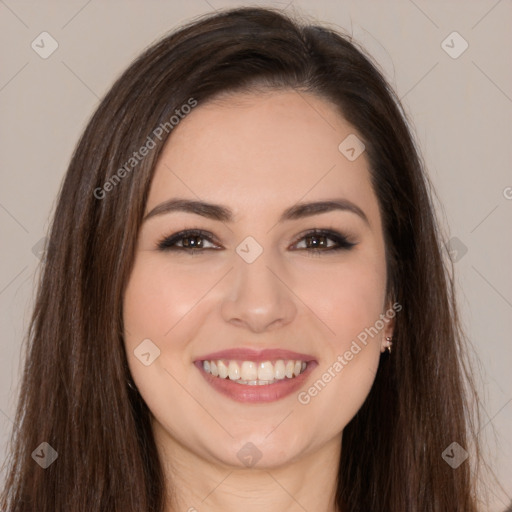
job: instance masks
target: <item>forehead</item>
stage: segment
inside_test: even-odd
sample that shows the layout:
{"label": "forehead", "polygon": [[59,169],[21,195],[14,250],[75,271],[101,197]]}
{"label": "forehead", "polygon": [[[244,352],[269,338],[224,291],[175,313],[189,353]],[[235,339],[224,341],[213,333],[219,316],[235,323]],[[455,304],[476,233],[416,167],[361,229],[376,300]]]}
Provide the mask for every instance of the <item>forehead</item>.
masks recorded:
{"label": "forehead", "polygon": [[277,212],[301,200],[310,201],[344,196],[365,208],[368,217],[378,215],[378,205],[371,186],[369,171],[364,153],[354,161],[349,161],[339,150],[340,143],[356,131],[341,115],[335,105],[312,94],[290,90],[274,92],[232,94],[196,107],[173,130],[156,167],[148,201],[147,210],[172,197],[198,198],[228,205],[238,218],[273,211]]}

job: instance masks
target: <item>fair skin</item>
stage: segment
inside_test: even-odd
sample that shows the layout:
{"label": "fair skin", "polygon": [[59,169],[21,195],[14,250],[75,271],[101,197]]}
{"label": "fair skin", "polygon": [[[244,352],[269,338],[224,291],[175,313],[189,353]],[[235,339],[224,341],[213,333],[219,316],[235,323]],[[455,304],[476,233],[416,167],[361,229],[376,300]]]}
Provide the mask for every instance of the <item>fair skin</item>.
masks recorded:
{"label": "fair skin", "polygon": [[[343,430],[362,405],[371,388],[387,336],[392,336],[392,319],[364,346],[306,405],[298,400],[299,391],[266,404],[239,402],[218,392],[205,380],[194,363],[201,355],[230,348],[280,348],[312,355],[317,363],[300,391],[308,390],[351,346],[361,332],[370,327],[391,307],[386,297],[385,249],[378,203],[372,187],[365,154],[350,162],[338,149],[338,144],[355,131],[336,111],[329,102],[307,93],[277,91],[240,94],[198,105],[173,131],[156,168],[146,207],[146,214],[173,197],[219,204],[233,211],[232,221],[220,221],[189,212],[177,211],[152,215],[142,224],[134,265],[124,297],[125,345],[132,377],[151,412],[153,432],[170,490],[166,512],[187,511],[337,511],[334,498]],[[342,198],[359,208],[363,214],[338,209],[279,222],[282,212],[297,203],[324,201]],[[160,240],[192,227],[212,234],[212,242],[202,238],[203,251],[195,253],[157,249]],[[326,250],[337,243],[321,235],[313,241],[325,249],[312,249],[303,235],[313,228],[335,230],[356,245],[336,251]],[[160,355],[148,367],[140,363],[133,350],[146,338],[160,349]],[[250,264],[235,250],[250,235],[264,251]],[[255,465],[248,467],[236,455],[250,441],[262,455]]]}

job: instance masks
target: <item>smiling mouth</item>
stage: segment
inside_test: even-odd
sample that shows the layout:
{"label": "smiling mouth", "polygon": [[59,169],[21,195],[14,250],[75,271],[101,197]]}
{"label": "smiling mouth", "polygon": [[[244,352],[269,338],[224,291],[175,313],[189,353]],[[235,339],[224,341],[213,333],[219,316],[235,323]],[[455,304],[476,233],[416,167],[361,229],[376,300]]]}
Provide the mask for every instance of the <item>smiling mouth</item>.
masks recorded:
{"label": "smiling mouth", "polygon": [[222,379],[228,379],[238,384],[251,386],[272,384],[279,381],[293,379],[299,376],[306,370],[308,363],[302,360],[290,360],[280,359],[273,361],[256,361],[224,360],[204,360],[201,362],[203,370],[214,377]]}
{"label": "smiling mouth", "polygon": [[[275,359],[268,353],[269,358],[264,358],[261,354],[253,354],[255,360],[245,359],[228,359],[225,354],[218,353],[209,357],[196,360],[194,364],[208,384],[218,392],[238,402],[253,403],[273,402],[285,398],[303,387],[318,364],[316,360],[308,357],[306,361],[302,354],[275,354]],[[240,352],[232,351],[232,357],[242,356]],[[292,357],[302,357],[302,359],[282,358],[287,356]],[[246,350],[245,355],[249,355]]]}

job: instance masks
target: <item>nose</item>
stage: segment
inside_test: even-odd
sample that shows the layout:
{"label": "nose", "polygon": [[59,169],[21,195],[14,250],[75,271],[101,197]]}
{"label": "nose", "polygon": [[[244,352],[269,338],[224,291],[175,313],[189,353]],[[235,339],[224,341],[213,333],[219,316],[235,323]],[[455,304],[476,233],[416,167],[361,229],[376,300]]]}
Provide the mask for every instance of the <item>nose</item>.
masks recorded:
{"label": "nose", "polygon": [[228,289],[222,303],[221,311],[224,321],[257,333],[282,327],[292,322],[297,313],[296,297],[287,285],[283,269],[281,269],[266,256],[266,250],[254,262],[248,263],[241,258],[236,261],[234,269],[230,274]]}

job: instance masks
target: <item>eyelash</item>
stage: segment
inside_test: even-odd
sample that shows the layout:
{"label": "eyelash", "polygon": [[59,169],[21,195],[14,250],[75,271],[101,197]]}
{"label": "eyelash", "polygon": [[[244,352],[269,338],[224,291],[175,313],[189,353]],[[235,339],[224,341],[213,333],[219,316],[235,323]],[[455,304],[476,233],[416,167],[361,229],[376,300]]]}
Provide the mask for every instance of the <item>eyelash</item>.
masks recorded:
{"label": "eyelash", "polygon": [[[157,248],[162,251],[184,251],[191,255],[209,250],[221,250],[210,248],[191,248],[176,246],[176,243],[186,238],[199,237],[204,239],[213,244],[215,244],[210,233],[196,229],[188,229],[164,238],[157,244]],[[325,248],[312,248],[298,249],[296,250],[306,251],[312,256],[319,256],[323,253],[344,250],[350,250],[356,243],[349,242],[346,236],[333,230],[323,229],[314,229],[307,232],[292,245],[294,245],[310,237],[325,237],[335,242],[337,246]]]}

